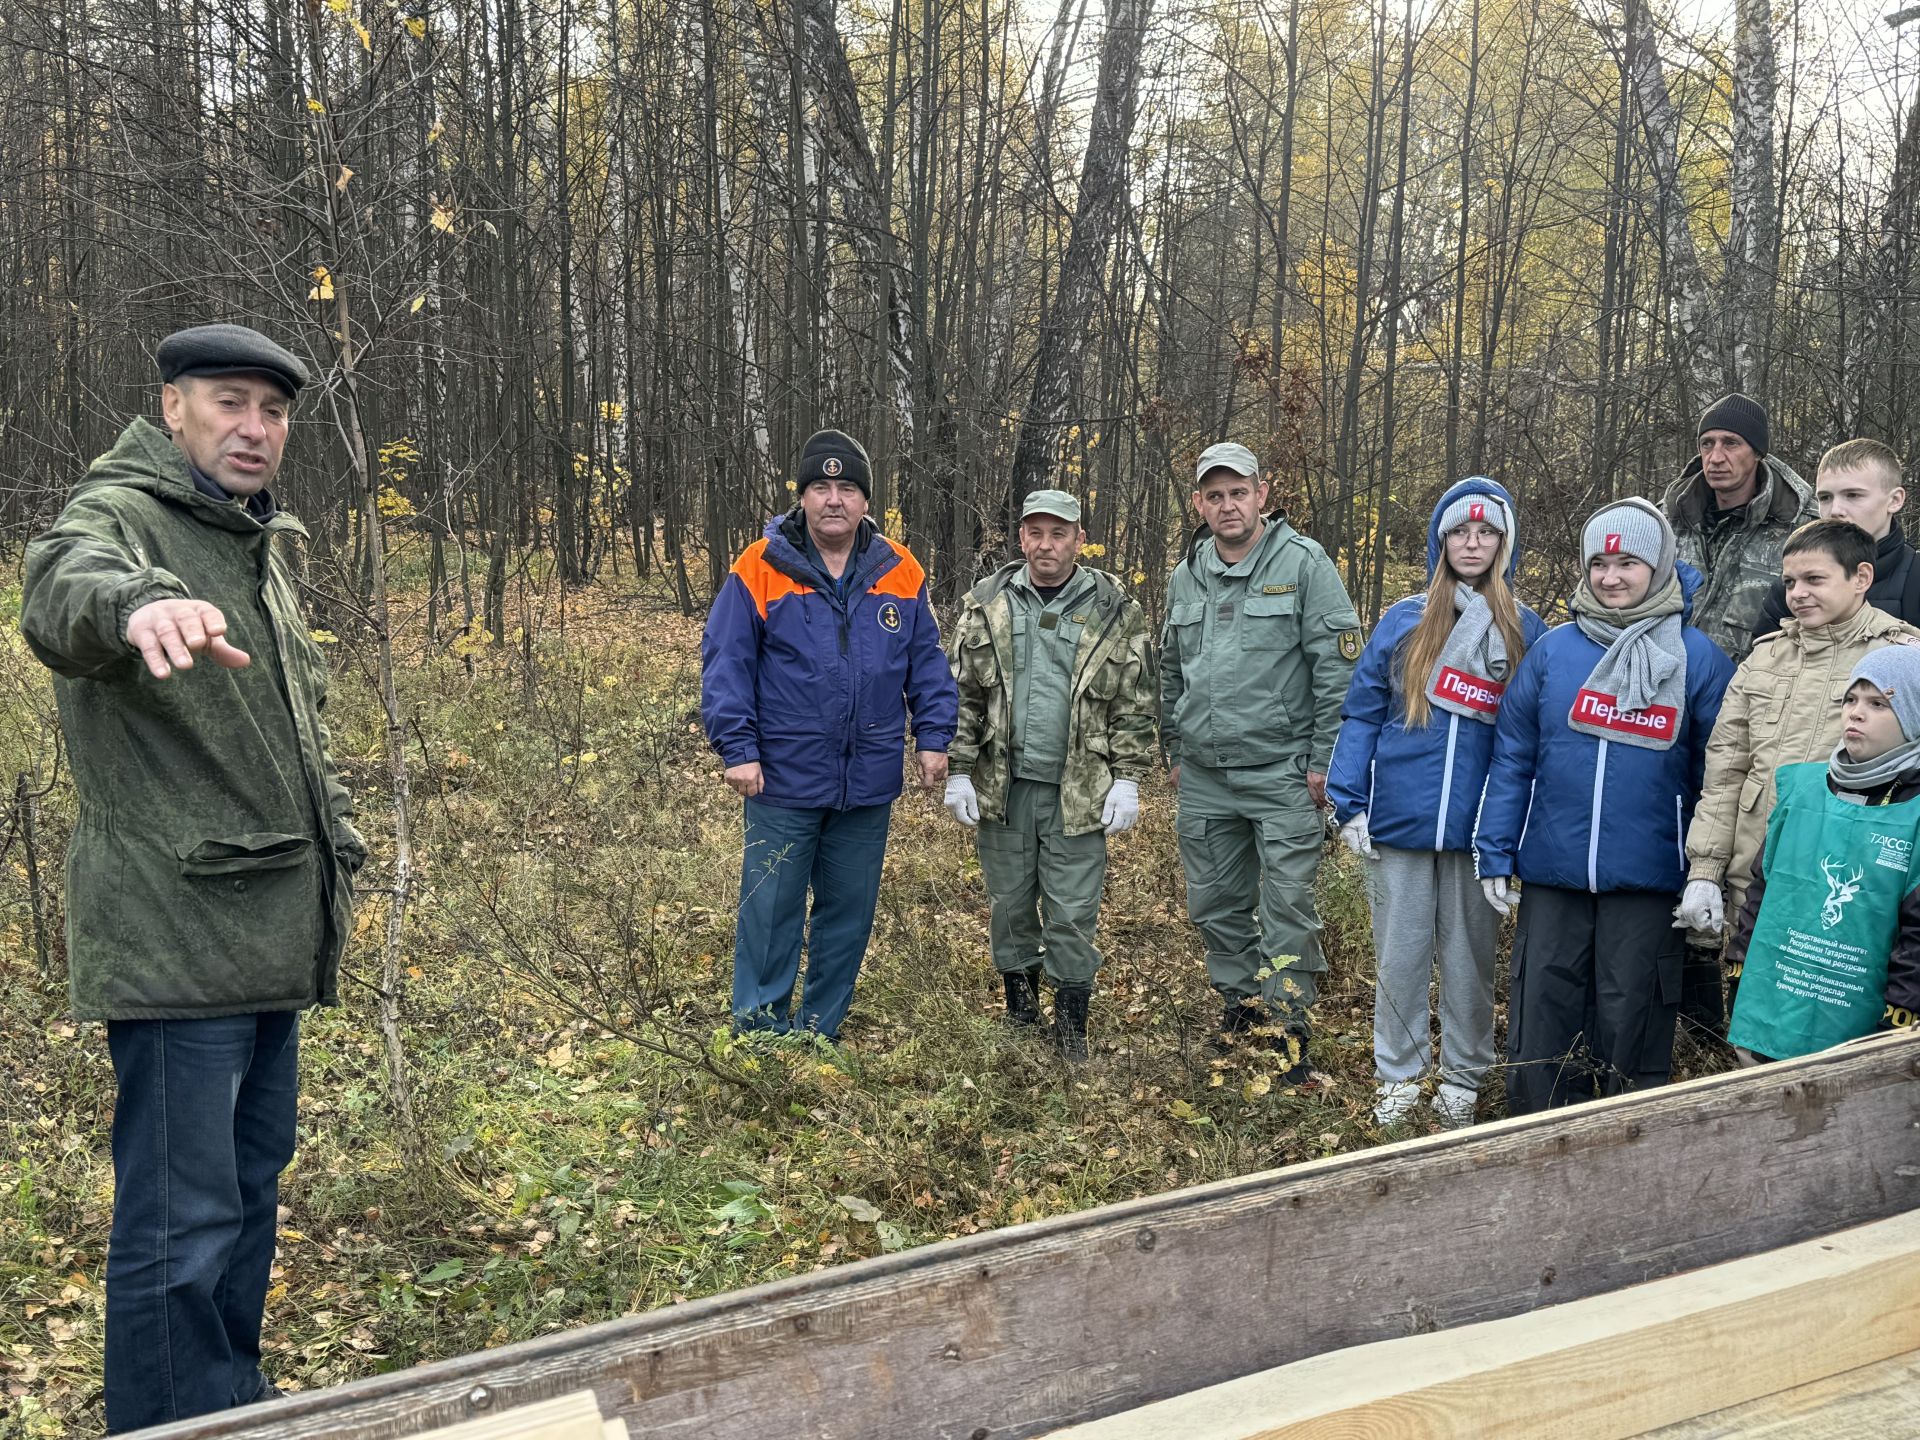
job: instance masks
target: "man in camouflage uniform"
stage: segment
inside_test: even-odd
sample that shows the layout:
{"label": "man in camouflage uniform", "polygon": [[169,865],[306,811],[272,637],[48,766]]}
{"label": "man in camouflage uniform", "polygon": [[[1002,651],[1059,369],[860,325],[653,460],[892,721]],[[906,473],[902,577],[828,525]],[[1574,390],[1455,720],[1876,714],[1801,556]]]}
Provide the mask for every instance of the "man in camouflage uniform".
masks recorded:
{"label": "man in camouflage uniform", "polygon": [[1023,506],[1019,537],[1024,559],[1004,565],[969,592],[948,650],[960,697],[958,726],[950,746],[946,807],[962,824],[979,827],[978,852],[991,903],[991,954],[1003,980],[1008,1019],[1021,1026],[1039,1025],[1042,972],[1055,990],[1055,1039],[1068,1058],[1085,1059],[1088,1005],[1101,958],[1095,940],[1110,835],[1132,828],[1139,815],[1139,787],[1154,759],[1152,657],[1143,613],[1113,577],[1076,562],[1085,537],[1078,500],[1061,490],[1031,493]]}
{"label": "man in camouflage uniform", "polygon": [[[1776,627],[1763,616],[1770,594],[1780,581],[1782,549],[1794,529],[1818,516],[1812,489],[1788,465],[1769,452],[1769,416],[1762,404],[1735,392],[1709,405],[1698,425],[1698,452],[1666,493],[1663,506],[1676,535],[1678,557],[1701,572],[1706,581],[1694,598],[1691,620],[1738,664],[1750,654],[1756,634]],[[1698,1037],[1709,1038],[1724,1032],[1719,937],[1707,932],[1690,932],[1683,970],[1681,1015]]]}
{"label": "man in camouflage uniform", "polygon": [[1308,1017],[1325,964],[1319,949],[1314,888],[1324,837],[1325,780],[1350,674],[1363,646],[1359,620],[1334,565],[1319,545],[1293,529],[1282,516],[1263,518],[1269,491],[1250,450],[1225,442],[1200,454],[1193,502],[1211,532],[1195,543],[1170,580],[1160,682],[1162,728],[1178,799],[1177,831],[1190,915],[1206,942],[1209,979],[1223,999],[1222,1042],[1249,1030],[1279,1037],[1290,1062],[1284,1080],[1294,1084],[1307,1076]]}
{"label": "man in camouflage uniform", "polygon": [[1818,516],[1810,486],[1783,461],[1769,453],[1769,420],[1764,406],[1736,392],[1717,401],[1703,413],[1698,429],[1698,452],[1664,496],[1664,508],[1677,537],[1679,558],[1701,572],[1706,582],[1694,599],[1691,621],[1738,663],[1750,652],[1769,592],[1780,579],[1782,547],[1794,529]]}

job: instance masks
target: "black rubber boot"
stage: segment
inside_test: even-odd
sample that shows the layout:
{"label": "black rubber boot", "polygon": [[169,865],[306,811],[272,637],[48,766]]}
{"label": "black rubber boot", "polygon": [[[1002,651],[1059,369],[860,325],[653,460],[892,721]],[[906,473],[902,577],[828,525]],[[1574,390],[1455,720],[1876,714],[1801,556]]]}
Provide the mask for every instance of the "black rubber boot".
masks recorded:
{"label": "black rubber boot", "polygon": [[1054,1031],[1056,1044],[1062,1055],[1070,1061],[1079,1062],[1088,1059],[1087,1032],[1088,1011],[1092,989],[1091,985],[1057,986],[1054,997],[1055,1026]]}
{"label": "black rubber boot", "polygon": [[1299,1085],[1309,1080],[1310,1068],[1307,1058],[1307,1049],[1310,1038],[1310,1027],[1305,1020],[1293,1020],[1283,1025],[1277,1022],[1273,1026],[1269,1043],[1276,1054],[1289,1064],[1277,1078],[1277,1083],[1284,1085]]}
{"label": "black rubber boot", "polygon": [[1002,972],[1006,1004],[1006,1022],[1024,1028],[1038,1027],[1042,1020],[1040,1006],[1039,971]]}
{"label": "black rubber boot", "polygon": [[1257,1000],[1229,1000],[1225,1005],[1214,1042],[1216,1049],[1223,1051],[1231,1050],[1237,1041],[1266,1022],[1265,1009]]}

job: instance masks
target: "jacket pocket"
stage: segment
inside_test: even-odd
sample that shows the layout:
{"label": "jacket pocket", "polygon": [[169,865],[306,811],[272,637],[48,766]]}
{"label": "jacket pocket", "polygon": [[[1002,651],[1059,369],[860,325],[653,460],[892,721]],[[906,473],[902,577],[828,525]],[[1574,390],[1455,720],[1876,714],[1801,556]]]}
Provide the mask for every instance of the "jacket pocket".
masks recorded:
{"label": "jacket pocket", "polygon": [[1203,601],[1173,605],[1168,612],[1167,631],[1170,642],[1182,660],[1196,659],[1201,650],[1203,641],[1203,625],[1206,607]]}
{"label": "jacket pocket", "polygon": [[213,876],[288,869],[303,864],[315,844],[309,837],[267,832],[258,832],[229,837],[204,839],[193,845],[175,847],[182,873],[186,875]]}
{"label": "jacket pocket", "polygon": [[968,679],[984,688],[992,685],[997,679],[998,666],[991,633],[970,633],[964,637],[960,659],[960,678]]}
{"label": "jacket pocket", "polygon": [[1088,674],[1085,687],[1085,694],[1092,699],[1102,702],[1110,701],[1118,694],[1128,660],[1128,652],[1122,651],[1111,655]]}
{"label": "jacket pocket", "polygon": [[1758,806],[1765,792],[1765,780],[1750,770],[1743,779],[1739,799],[1739,808],[1744,813],[1750,813]]}
{"label": "jacket pocket", "polygon": [[1244,613],[1251,618],[1265,620],[1280,617],[1290,618],[1295,615],[1297,595],[1293,594],[1280,595],[1261,595],[1249,596],[1244,603]]}
{"label": "jacket pocket", "polygon": [[151,896],[142,897],[132,913],[151,915],[157,905],[166,905],[167,934],[154,933],[154,943],[187,957],[179,976],[196,1009],[211,1010],[310,1003],[333,991],[332,973],[346,922],[346,897],[328,881],[334,868],[326,848],[313,837],[271,832],[254,832],[183,840],[170,847],[177,868],[171,881],[154,868]]}

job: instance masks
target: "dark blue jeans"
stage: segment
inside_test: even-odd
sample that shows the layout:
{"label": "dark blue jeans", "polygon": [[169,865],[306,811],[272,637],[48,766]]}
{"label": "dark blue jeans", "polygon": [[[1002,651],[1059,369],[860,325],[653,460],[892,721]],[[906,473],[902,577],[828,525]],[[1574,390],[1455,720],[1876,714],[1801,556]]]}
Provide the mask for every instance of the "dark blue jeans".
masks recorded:
{"label": "dark blue jeans", "polygon": [[107,1429],[117,1433],[244,1405],[271,1392],[259,1369],[262,1315],[275,1249],[279,1175],[294,1154],[298,1084],[297,1011],[205,1019],[110,1021],[107,1034],[119,1088],[112,1134],[115,1194],[107,1273],[105,1392]]}
{"label": "dark blue jeans", "polygon": [[[835,1038],[848,1009],[873,922],[890,819],[890,804],[843,810],[785,808],[745,800],[745,846],[735,947],[732,1010],[736,1029],[783,1033],[796,1028]],[[804,939],[809,966],[797,1016],[790,1016]]]}

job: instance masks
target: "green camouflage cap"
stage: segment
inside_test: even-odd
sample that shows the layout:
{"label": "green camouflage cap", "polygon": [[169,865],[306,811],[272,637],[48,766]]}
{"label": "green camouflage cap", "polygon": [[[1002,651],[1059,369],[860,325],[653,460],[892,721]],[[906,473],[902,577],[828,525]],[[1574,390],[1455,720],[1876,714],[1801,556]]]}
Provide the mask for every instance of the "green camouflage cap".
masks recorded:
{"label": "green camouflage cap", "polygon": [[1076,525],[1081,522],[1081,506],[1079,500],[1067,492],[1055,489],[1042,489],[1030,493],[1025,499],[1021,513],[1022,520],[1034,515],[1045,515],[1065,520]]}

